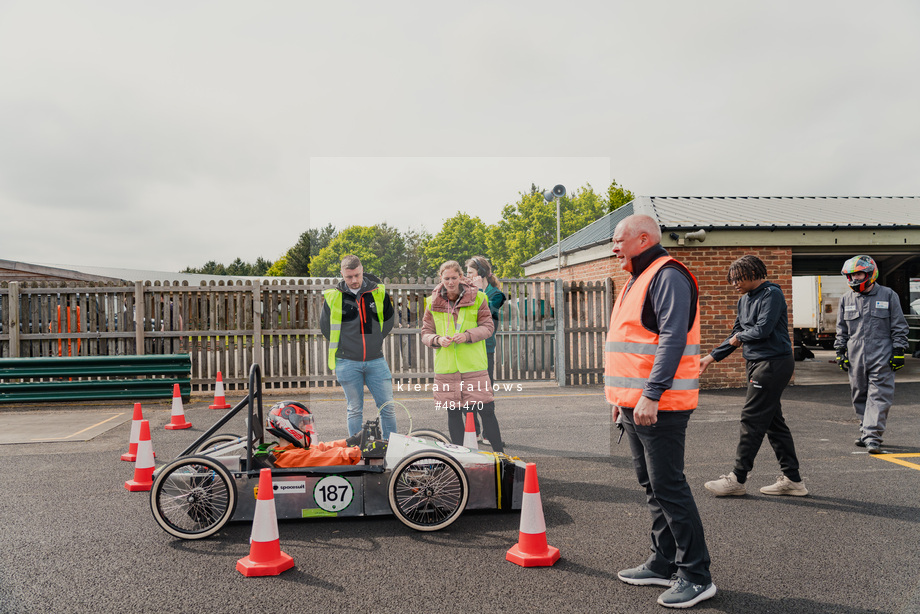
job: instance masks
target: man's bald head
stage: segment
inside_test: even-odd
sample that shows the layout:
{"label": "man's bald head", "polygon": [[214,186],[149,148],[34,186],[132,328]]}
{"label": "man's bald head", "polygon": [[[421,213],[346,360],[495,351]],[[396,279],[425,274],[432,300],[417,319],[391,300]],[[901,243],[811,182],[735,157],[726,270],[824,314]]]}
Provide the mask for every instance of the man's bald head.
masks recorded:
{"label": "man's bald head", "polygon": [[661,231],[657,221],[650,216],[641,214],[636,214],[623,219],[618,225],[618,227],[623,226],[623,229],[631,238],[643,233],[647,234],[652,244],[660,243],[661,237]]}
{"label": "man's bald head", "polygon": [[646,215],[633,215],[625,218],[617,224],[612,239],[613,247],[612,252],[620,261],[622,269],[628,272],[633,272],[632,259],[642,253],[660,243],[661,232],[657,222],[654,218]]}

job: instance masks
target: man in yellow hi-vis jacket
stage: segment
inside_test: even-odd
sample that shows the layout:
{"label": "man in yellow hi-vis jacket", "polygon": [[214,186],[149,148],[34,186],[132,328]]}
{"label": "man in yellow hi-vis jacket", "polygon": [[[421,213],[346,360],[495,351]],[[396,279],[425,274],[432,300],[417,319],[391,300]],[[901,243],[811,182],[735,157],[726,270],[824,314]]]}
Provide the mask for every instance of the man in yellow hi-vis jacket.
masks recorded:
{"label": "man in yellow hi-vis jacket", "polygon": [[350,437],[362,432],[363,420],[364,386],[370,391],[380,412],[382,433],[385,441],[396,428],[391,372],[382,351],[383,341],[394,325],[394,310],[392,301],[378,278],[365,272],[359,258],[350,254],[342,260],[341,269],[343,280],[336,288],[324,292],[324,304],[320,322],[321,333],[330,343],[327,360],[329,368],[334,371],[346,397],[348,433]]}

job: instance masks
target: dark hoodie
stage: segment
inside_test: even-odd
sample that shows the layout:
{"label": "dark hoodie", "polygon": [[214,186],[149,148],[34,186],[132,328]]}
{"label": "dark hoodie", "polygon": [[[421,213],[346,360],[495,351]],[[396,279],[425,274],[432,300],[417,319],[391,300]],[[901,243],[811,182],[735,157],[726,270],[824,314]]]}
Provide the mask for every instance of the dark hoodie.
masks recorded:
{"label": "dark hoodie", "polygon": [[745,359],[751,361],[773,360],[788,357],[793,353],[788,331],[787,304],[781,289],[776,283],[766,281],[756,288],[741,296],[737,305],[737,314],[731,334],[725,341],[711,352],[714,359],[720,361],[732,353],[736,348],[728,343],[728,339],[737,334],[742,343],[742,354]]}
{"label": "dark hoodie", "polygon": [[[392,330],[394,323],[394,310],[391,298],[387,293],[384,302],[384,320],[382,330],[376,311],[376,304],[371,293],[381,281],[375,276],[365,271],[361,288],[356,295],[350,291],[344,281],[340,282],[336,289],[343,294],[341,335],[335,358],[357,361],[369,361],[383,357],[382,347],[384,338]],[[329,340],[330,326],[330,308],[324,300],[320,323],[321,332],[325,338]]]}

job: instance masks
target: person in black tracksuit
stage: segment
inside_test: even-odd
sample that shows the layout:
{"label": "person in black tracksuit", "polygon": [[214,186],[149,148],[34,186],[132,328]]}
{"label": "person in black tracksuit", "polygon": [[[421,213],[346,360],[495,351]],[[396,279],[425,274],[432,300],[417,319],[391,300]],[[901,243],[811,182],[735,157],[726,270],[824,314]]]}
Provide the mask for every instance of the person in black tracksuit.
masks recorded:
{"label": "person in black tracksuit", "polygon": [[794,371],[794,359],[788,331],[787,304],[780,286],[766,280],[767,272],[764,263],[755,256],[742,256],[729,267],[728,279],[742,295],[738,302],[737,313],[731,336],[700,361],[700,375],[714,362],[721,361],[740,346],[747,363],[748,387],[746,401],[741,413],[740,435],[733,472],[705,484],[706,488],[718,496],[746,494],[745,482],[766,434],[773,448],[783,474],[775,484],[759,489],[763,494],[803,496],[808,494],[801,477],[793,439],[782,413],[781,396]]}

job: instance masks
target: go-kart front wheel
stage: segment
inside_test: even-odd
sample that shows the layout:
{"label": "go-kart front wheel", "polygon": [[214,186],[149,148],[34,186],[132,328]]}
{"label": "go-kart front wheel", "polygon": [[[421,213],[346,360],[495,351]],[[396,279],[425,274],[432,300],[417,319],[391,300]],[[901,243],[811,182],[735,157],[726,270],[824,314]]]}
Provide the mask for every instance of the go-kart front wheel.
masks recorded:
{"label": "go-kart front wheel", "polygon": [[420,438],[432,440],[436,442],[451,443],[449,437],[439,431],[431,429],[418,429],[411,431],[408,435],[408,437]]}
{"label": "go-kart front wheel", "polygon": [[234,434],[219,434],[211,437],[207,439],[194,450],[193,454],[204,454],[216,451],[216,449],[224,444],[241,441],[241,437]]}
{"label": "go-kart front wheel", "polygon": [[200,539],[215,534],[232,517],[237,501],[236,484],[223,464],[205,456],[190,456],[180,458],[164,466],[158,471],[151,490],[151,508],[157,523],[168,533],[181,539]]}
{"label": "go-kart front wheel", "polygon": [[389,501],[391,509],[398,519],[406,525],[418,531],[434,531],[442,529],[453,523],[465,509],[469,495],[468,479],[462,466],[448,454],[432,450],[416,452],[401,460],[394,468],[388,486]]}

